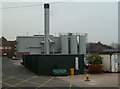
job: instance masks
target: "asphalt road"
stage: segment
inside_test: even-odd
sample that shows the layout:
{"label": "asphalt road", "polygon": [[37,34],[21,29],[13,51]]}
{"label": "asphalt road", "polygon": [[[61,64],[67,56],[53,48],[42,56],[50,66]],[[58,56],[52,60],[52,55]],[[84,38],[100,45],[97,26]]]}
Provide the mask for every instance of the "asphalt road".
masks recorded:
{"label": "asphalt road", "polygon": [[7,58],[8,57],[3,57],[2,62],[2,87],[5,87],[7,89],[11,87],[34,87],[35,89],[39,89],[41,87],[65,87],[69,89],[71,87],[75,87],[75,86],[69,83],[52,76],[41,76],[37,75],[34,73],[25,68],[24,66],[19,63],[19,62],[20,61],[16,62],[12,60]]}
{"label": "asphalt road", "polygon": [[90,77],[91,80],[89,82],[85,82],[84,80],[86,76],[86,74],[81,75],[69,76],[56,76],[58,77],[50,76],[41,76],[37,75],[34,73],[25,68],[23,65],[21,65],[19,61],[15,61],[10,59],[6,57],[3,57],[2,60],[2,81],[0,81],[0,85],[2,82],[2,89],[120,89],[116,87],[120,84],[116,84],[118,83],[118,74],[100,74],[95,75],[91,74]]}

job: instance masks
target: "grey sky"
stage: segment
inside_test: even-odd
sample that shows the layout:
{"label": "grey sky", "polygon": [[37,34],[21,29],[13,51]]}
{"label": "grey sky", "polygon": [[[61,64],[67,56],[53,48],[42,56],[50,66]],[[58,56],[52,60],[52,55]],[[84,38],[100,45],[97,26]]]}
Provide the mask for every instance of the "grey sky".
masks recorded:
{"label": "grey sky", "polygon": [[[95,42],[102,41],[100,42],[105,43],[109,44],[113,42],[118,42],[118,3],[116,2],[73,2],[69,3],[69,2],[60,3],[56,3],[52,2],[50,8],[50,33],[53,34],[57,34],[61,32],[71,32],[88,33],[88,41]],[[42,34],[44,33],[44,13],[43,4],[39,2],[30,2],[22,3],[18,2],[10,3],[7,2],[3,3],[3,8],[6,7],[10,7],[32,5],[36,5],[40,4],[40,6],[27,7],[23,8],[19,8],[3,9],[2,16],[3,21],[2,24],[2,35],[6,37],[7,39],[11,40],[16,39],[16,35],[17,36],[27,35],[27,31],[29,35],[39,34],[39,31],[41,35]]]}

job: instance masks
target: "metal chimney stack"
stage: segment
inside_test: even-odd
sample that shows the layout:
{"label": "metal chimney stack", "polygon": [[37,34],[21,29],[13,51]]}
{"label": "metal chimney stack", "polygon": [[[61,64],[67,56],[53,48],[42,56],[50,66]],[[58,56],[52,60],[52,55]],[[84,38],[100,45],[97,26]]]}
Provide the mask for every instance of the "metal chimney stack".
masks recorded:
{"label": "metal chimney stack", "polygon": [[45,54],[49,54],[49,40],[48,42],[49,38],[49,4],[47,3],[45,4],[44,5],[44,52]]}

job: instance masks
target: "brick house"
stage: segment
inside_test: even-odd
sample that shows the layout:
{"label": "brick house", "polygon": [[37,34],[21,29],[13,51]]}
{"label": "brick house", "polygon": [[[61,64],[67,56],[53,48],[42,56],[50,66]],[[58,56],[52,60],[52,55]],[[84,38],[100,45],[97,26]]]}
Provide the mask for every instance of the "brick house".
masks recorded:
{"label": "brick house", "polygon": [[1,37],[0,40],[0,55],[11,57],[16,55],[16,41],[6,41],[8,40],[4,37]]}

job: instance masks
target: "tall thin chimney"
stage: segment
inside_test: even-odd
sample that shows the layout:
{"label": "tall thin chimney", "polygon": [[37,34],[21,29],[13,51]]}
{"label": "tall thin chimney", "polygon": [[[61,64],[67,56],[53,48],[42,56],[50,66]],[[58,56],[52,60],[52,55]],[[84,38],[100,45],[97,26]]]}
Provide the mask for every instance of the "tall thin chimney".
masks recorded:
{"label": "tall thin chimney", "polygon": [[48,38],[49,40],[49,4],[47,3],[45,4],[44,5],[44,52],[45,54],[49,54],[49,43]]}

